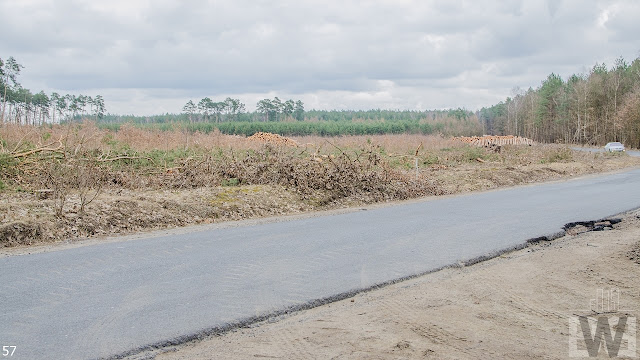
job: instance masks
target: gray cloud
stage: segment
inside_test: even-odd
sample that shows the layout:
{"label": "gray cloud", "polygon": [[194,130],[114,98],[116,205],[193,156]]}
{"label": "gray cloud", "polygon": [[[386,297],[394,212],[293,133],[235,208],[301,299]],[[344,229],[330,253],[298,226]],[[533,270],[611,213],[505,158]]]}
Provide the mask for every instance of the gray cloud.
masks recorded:
{"label": "gray cloud", "polygon": [[[33,89],[104,93],[108,108],[113,112],[149,113],[189,98],[236,96],[252,100],[272,94],[302,98],[315,106],[326,108],[432,108],[465,106],[472,109],[498,101],[508,95],[513,87],[536,87],[551,71],[566,76],[592,66],[595,62],[610,61],[621,55],[630,60],[638,56],[638,43],[640,4],[632,0],[608,1],[550,0],[546,2],[520,1],[350,1],[241,1],[115,0],[107,2],[84,0],[0,0],[0,57],[15,56],[26,68],[21,78],[24,85]],[[179,105],[165,111],[180,111]]]}

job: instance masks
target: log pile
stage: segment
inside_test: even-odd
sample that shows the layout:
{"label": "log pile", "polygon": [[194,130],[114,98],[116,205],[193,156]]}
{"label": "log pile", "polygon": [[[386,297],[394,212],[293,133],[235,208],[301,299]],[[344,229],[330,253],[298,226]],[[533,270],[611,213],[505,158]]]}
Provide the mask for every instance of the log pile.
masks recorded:
{"label": "log pile", "polygon": [[505,136],[497,136],[486,135],[482,136],[462,137],[454,137],[453,140],[455,141],[459,141],[473,145],[485,147],[495,146],[512,145],[532,145],[536,143],[533,140],[526,138],[518,136],[509,135]]}

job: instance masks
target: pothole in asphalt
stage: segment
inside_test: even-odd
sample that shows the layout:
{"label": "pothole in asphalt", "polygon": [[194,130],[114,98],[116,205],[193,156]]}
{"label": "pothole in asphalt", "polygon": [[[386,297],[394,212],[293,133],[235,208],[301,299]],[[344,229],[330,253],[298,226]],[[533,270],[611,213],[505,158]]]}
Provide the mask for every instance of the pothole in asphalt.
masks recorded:
{"label": "pothole in asphalt", "polygon": [[613,218],[611,219],[604,219],[596,221],[590,221],[574,222],[566,224],[563,228],[567,235],[576,235],[587,232],[592,231],[604,231],[613,229],[615,224],[621,223],[622,219],[618,218]]}
{"label": "pothole in asphalt", "polygon": [[611,219],[606,219],[587,221],[583,221],[573,222],[565,224],[560,232],[553,234],[534,238],[527,240],[527,244],[534,244],[545,241],[551,241],[567,235],[576,235],[593,231],[601,231],[612,230],[615,224],[621,223],[622,219],[620,218],[609,218]]}

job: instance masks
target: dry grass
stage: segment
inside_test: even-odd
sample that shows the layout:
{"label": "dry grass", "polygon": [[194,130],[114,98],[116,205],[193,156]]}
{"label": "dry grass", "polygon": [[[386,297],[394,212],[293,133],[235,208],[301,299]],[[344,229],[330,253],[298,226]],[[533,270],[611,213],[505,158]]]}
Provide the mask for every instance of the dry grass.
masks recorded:
{"label": "dry grass", "polygon": [[[82,142],[86,149],[110,150],[114,143],[125,144],[133,150],[143,152],[155,150],[170,151],[187,147],[201,150],[228,149],[257,149],[261,147],[260,142],[248,141],[245,137],[234,135],[225,135],[217,131],[206,134],[197,132],[188,135],[179,129],[170,131],[148,130],[125,124],[116,132],[99,128],[89,121],[79,126],[73,127],[58,125],[43,128],[6,124],[0,128],[0,137],[8,143],[10,148],[18,146],[40,146],[51,140],[69,137],[68,142],[76,144]],[[303,147],[318,148],[328,148],[333,151],[329,142],[343,148],[356,148],[368,144],[375,144],[390,154],[413,154],[420,145],[423,150],[438,150],[443,148],[462,147],[463,145],[448,138],[436,135],[419,135],[404,134],[396,135],[345,136],[329,138],[317,136],[291,137]]]}
{"label": "dry grass", "polygon": [[[25,127],[5,125],[0,130],[0,247],[80,237],[102,235],[226,220],[275,215],[485,189],[560,178],[639,165],[638,159],[617,155],[574,152],[562,145],[506,146],[499,151],[468,146],[439,136],[404,135],[358,136],[328,138],[314,137],[295,137],[298,147],[280,146],[217,133],[205,134],[185,134],[178,129],[167,132],[153,131],[127,126],[116,132],[97,128],[93,123],[85,123],[77,126]],[[414,171],[417,158],[419,172]]]}
{"label": "dry grass", "polygon": [[405,134],[397,135],[392,135],[351,136],[328,138],[316,136],[294,137],[297,142],[313,148],[319,148],[323,149],[327,148],[331,150],[332,146],[330,143],[342,148],[356,148],[366,144],[372,144],[383,150],[390,155],[414,155],[416,150],[420,147],[421,152],[428,151],[435,151],[445,148],[462,147],[462,145],[448,138],[436,135],[419,135]]}
{"label": "dry grass", "polygon": [[167,151],[188,148],[208,150],[219,148],[259,148],[261,145],[246,141],[246,138],[240,136],[224,135],[217,131],[207,134],[200,133],[188,134],[179,129],[168,131],[141,129],[131,125],[123,124],[118,132],[98,128],[93,122],[86,122],[78,126],[55,125],[44,127],[21,126],[10,124],[4,124],[0,129],[0,136],[6,143],[5,150],[42,146],[54,140],[65,138],[69,144],[82,144],[84,149],[92,150],[111,151],[114,144],[125,144],[133,150],[143,152],[154,150],[162,150]]}

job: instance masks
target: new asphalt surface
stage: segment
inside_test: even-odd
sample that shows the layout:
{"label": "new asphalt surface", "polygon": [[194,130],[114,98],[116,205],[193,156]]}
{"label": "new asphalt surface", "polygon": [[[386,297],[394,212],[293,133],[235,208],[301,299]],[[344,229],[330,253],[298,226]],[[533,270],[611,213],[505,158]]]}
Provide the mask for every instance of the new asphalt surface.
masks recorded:
{"label": "new asphalt surface", "polygon": [[17,346],[12,359],[79,359],[106,358],[135,353],[148,348],[183,342],[242,321],[252,321],[262,316],[321,303],[318,299],[329,300],[381,284],[522,245],[529,239],[558,232],[565,223],[603,218],[640,206],[640,169],[620,173],[450,197],[439,198],[337,215],[331,215],[127,241],[106,243],[34,254],[0,258],[0,346]]}

